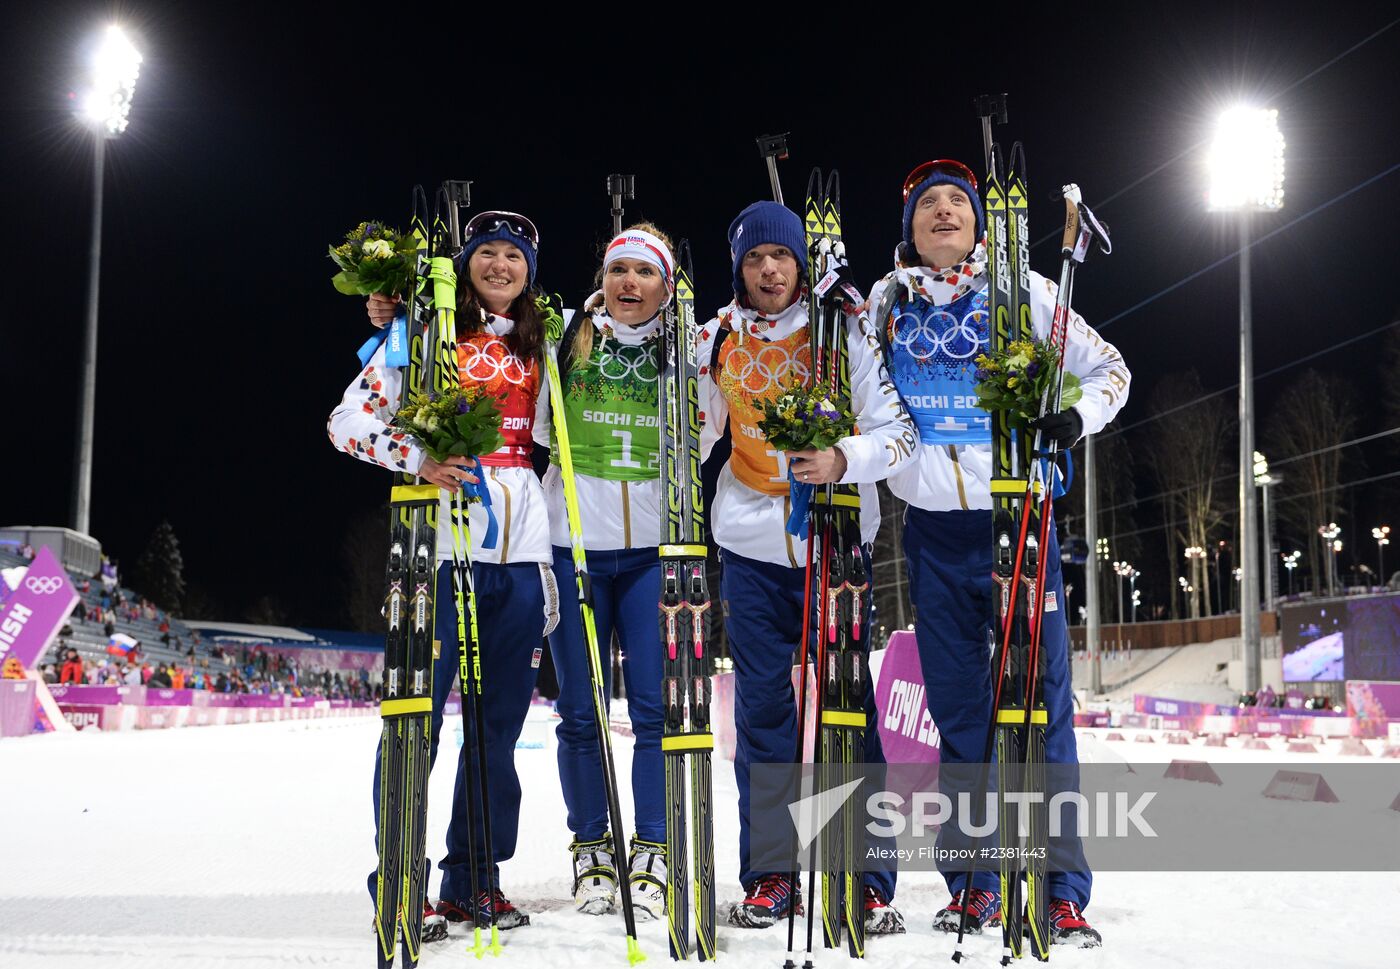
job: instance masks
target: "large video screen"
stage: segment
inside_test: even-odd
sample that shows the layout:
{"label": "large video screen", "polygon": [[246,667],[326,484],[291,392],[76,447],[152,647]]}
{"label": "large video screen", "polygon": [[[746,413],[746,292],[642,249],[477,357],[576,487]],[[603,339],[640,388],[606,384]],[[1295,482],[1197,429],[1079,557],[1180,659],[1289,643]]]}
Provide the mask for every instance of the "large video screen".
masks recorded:
{"label": "large video screen", "polygon": [[1349,680],[1400,681],[1400,595],[1392,594],[1287,605],[1282,610],[1281,621],[1283,680],[1290,683]]}
{"label": "large video screen", "polygon": [[1400,595],[1355,598],[1347,603],[1347,636],[1346,679],[1387,681],[1400,681]]}
{"label": "large video screen", "polygon": [[1283,681],[1288,682],[1342,681],[1345,677],[1347,606],[1345,602],[1333,600],[1326,603],[1291,606],[1284,610],[1282,634],[1283,658]]}

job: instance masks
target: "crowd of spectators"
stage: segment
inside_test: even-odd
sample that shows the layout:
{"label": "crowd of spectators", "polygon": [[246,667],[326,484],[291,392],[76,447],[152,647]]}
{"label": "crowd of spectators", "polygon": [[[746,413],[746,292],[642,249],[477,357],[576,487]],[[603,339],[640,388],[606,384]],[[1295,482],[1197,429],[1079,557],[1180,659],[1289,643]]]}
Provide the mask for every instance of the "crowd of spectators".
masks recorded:
{"label": "crowd of spectators", "polygon": [[[202,643],[199,633],[188,630],[150,600],[121,587],[117,565],[104,554],[100,568],[90,577],[73,576],[74,586],[81,596],[40,671],[46,683],[204,690],[225,693],[306,696],[367,701],[379,699],[380,684],[366,670],[302,669],[295,657],[259,644]],[[75,636],[73,625],[99,624],[109,642],[109,657],[85,658],[71,643],[75,638],[92,649],[91,633]],[[161,662],[149,658],[139,636],[155,638],[184,659]],[[16,550],[23,560],[32,561],[37,553],[30,543],[22,543]]]}
{"label": "crowd of spectators", "polygon": [[[175,650],[183,650],[186,644],[178,633],[172,633],[170,618],[166,613],[145,597],[129,598],[124,590],[117,586],[105,588],[94,601],[88,600],[93,586],[91,579],[84,579],[77,583],[77,589],[82,597],[75,605],[70,619],[79,623],[100,623],[105,635],[111,637],[115,632],[119,619],[131,624],[143,621],[156,624],[161,642]],[[200,646],[199,634],[194,633],[190,646]]]}
{"label": "crowd of spectators", "polygon": [[191,647],[184,663],[154,663],[142,658],[135,649],[124,659],[83,659],[76,649],[61,645],[55,647],[53,659],[40,670],[45,682],[62,685],[144,686],[155,689],[190,689],[226,693],[325,697],[329,699],[376,700],[380,686],[372,681],[368,671],[335,671],[316,668],[301,670],[294,658],[261,646],[242,647],[215,645],[209,657],[197,657]]}
{"label": "crowd of spectators", "polygon": [[1300,691],[1291,689],[1285,694],[1279,694],[1267,685],[1262,690],[1245,692],[1240,696],[1238,705],[1244,707],[1303,709],[1321,711],[1344,712],[1345,708],[1328,695],[1320,693],[1305,697]]}

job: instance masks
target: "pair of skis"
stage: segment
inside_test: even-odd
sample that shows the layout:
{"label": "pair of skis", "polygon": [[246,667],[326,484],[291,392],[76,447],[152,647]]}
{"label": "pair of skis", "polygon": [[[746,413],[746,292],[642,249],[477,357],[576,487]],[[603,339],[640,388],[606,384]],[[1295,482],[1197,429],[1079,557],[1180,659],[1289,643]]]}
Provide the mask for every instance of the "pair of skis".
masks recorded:
{"label": "pair of skis", "polygon": [[663,751],[667,841],[666,907],[671,958],[687,960],[691,952],[690,917],[693,891],[694,949],[699,962],[715,959],[715,890],[711,752],[714,744],[710,720],[712,656],[710,597],[707,580],[701,465],[698,338],[689,245],[683,240],[678,247],[674,299],[666,311],[658,340],[660,364],[658,411],[661,421],[663,499],[660,555],[662,580],[659,614],[662,650]]}
{"label": "pair of skis", "polygon": [[[1050,945],[1047,872],[1049,856],[1045,753],[1048,713],[1044,696],[1045,653],[1042,648],[1048,551],[1050,547],[1058,444],[1031,430],[1014,431],[1010,411],[997,411],[992,418],[993,578],[996,588],[993,629],[995,633],[993,715],[982,762],[987,763],[995,749],[997,776],[996,800],[1003,945],[1002,966],[1024,955],[1022,911],[1024,905],[1024,934],[1036,959],[1048,961]],[[1013,340],[1036,341],[1030,303],[1029,237],[1025,155],[1022,144],[1014,143],[1003,173],[1001,149],[991,139],[992,124],[1006,122],[1005,96],[978,99],[986,148],[987,176],[984,188],[989,282],[988,303],[992,351],[1004,351]],[[1057,352],[1056,377],[1039,402],[1037,419],[1061,411],[1066,336],[1075,267],[1085,260],[1091,242],[1097,240],[1105,253],[1111,251],[1107,233],[1083,204],[1076,185],[1063,188],[1067,211],[1062,248],[1062,268],[1049,340]],[[954,960],[959,962],[970,906],[964,904]],[[1010,806],[1019,800],[1025,813],[1019,819]]]}
{"label": "pair of skis", "polygon": [[[381,969],[391,966],[400,947],[407,966],[415,967],[421,957],[423,908],[426,897],[426,822],[433,694],[436,546],[440,489],[403,472],[391,493],[390,549],[387,566],[385,671],[381,713],[379,829],[375,900],[377,959]],[[408,358],[402,400],[406,403],[412,393],[451,391],[459,382],[455,343],[456,278],[453,259],[460,246],[460,210],[469,204],[469,181],[447,181],[438,190],[429,234],[427,196],[420,185],[413,188],[411,229],[421,241],[412,290],[405,299]],[[474,841],[479,809],[486,853],[485,889],[491,901],[490,945],[485,945],[478,919],[472,952],[500,954],[494,910],[494,874],[485,755],[480,652],[470,560],[470,533],[460,491],[452,503],[453,581],[461,655],[461,688],[464,720],[471,715],[476,749],[468,755],[477,802],[469,800],[469,842]],[[471,875],[473,910],[479,901],[482,877],[473,849]]]}
{"label": "pair of skis", "polygon": [[[425,830],[432,696],[433,648],[433,602],[435,583],[438,488],[403,472],[391,492],[390,550],[387,564],[385,613],[387,626],[381,717],[378,860],[375,897],[378,966],[383,969],[393,964],[401,937],[404,960],[415,967],[421,952],[426,843]],[[431,294],[419,285],[406,298],[409,357],[402,398],[437,385],[433,354],[428,352],[427,322],[431,311]],[[428,275],[427,199],[420,185],[413,190],[411,230],[420,238],[415,280]]]}
{"label": "pair of skis", "polygon": [[[863,621],[869,586],[861,539],[859,494],[855,485],[828,484],[814,496],[808,543],[807,588],[817,571],[816,717],[818,734],[816,758],[824,790],[857,781],[856,766],[863,761],[865,723],[864,700],[868,686],[866,625]],[[823,182],[820,168],[810,173],[803,219],[809,258],[808,318],[814,386],[834,398],[851,401],[846,312],[850,297],[840,275],[847,262],[841,234],[839,174],[833,169]],[[825,946],[840,947],[845,923],[847,947],[852,958],[865,957],[863,878],[864,835],[855,810],[846,802],[833,819],[822,842],[825,854],[821,875],[822,926]],[[814,564],[814,545],[821,561]],[[815,871],[809,871],[809,893]]]}

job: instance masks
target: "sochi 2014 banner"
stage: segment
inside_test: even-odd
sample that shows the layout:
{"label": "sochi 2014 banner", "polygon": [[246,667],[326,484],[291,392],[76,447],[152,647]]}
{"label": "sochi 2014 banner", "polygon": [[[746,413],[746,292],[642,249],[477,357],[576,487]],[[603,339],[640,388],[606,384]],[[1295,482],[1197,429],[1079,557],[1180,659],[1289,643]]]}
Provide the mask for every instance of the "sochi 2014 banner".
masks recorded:
{"label": "sochi 2014 banner", "polygon": [[890,636],[887,646],[880,657],[876,683],[876,713],[885,757],[889,763],[935,764],[939,762],[940,734],[928,711],[920,658],[914,633],[906,631],[897,631]]}
{"label": "sochi 2014 banner", "polygon": [[0,614],[0,662],[13,655],[27,668],[33,666],[72,611],[79,597],[61,565],[47,547],[41,547],[15,591],[6,601]]}

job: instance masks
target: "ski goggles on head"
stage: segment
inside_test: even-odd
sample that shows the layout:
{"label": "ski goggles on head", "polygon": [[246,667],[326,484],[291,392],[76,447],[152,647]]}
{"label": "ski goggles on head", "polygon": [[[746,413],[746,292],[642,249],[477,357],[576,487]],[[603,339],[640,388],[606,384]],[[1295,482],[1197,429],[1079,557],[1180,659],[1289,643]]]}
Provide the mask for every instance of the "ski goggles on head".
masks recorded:
{"label": "ski goggles on head", "polygon": [[503,231],[527,241],[532,249],[537,250],[539,245],[539,236],[537,228],[531,220],[517,213],[502,211],[484,211],[472,217],[464,227],[462,242],[464,246],[470,245],[472,238],[489,235],[498,235]]}
{"label": "ski goggles on head", "polygon": [[978,189],[978,181],[972,170],[960,162],[949,159],[936,159],[921,164],[911,171],[903,181],[902,200],[907,203],[911,193],[921,184],[935,174],[946,175],[964,181],[970,185],[975,193]]}

